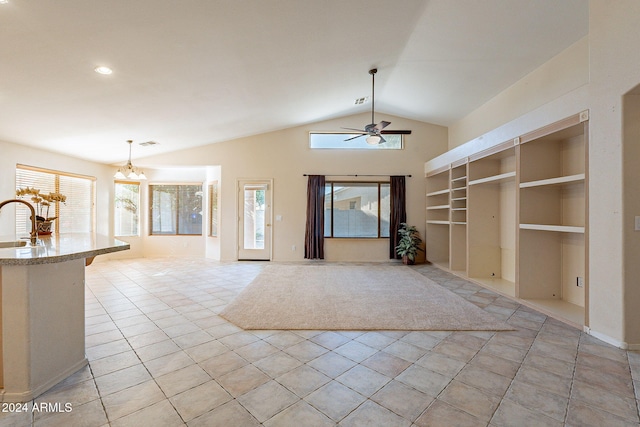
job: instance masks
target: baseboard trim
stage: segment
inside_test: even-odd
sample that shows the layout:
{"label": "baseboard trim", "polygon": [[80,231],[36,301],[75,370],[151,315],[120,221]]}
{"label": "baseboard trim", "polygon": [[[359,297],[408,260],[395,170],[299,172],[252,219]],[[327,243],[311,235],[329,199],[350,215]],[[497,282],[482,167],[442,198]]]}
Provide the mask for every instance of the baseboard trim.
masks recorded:
{"label": "baseboard trim", "polygon": [[45,383],[38,385],[31,389],[17,392],[7,391],[6,389],[1,393],[2,402],[17,403],[21,403],[30,401],[36,398],[41,394],[45,392],[58,383],[89,364],[86,356],[83,359],[77,362],[64,371],[46,381]]}
{"label": "baseboard trim", "polygon": [[585,327],[585,332],[594,337],[609,344],[617,347],[624,350],[635,350],[640,349],[640,344],[634,344],[630,345],[626,342],[615,339],[605,334],[595,331],[588,327]]}

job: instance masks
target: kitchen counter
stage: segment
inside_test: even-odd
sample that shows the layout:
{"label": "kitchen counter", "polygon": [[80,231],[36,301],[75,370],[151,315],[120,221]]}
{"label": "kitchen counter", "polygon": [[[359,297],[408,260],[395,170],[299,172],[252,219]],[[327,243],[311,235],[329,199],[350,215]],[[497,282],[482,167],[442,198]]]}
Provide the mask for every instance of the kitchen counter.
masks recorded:
{"label": "kitchen counter", "polygon": [[26,265],[56,263],[80,258],[91,259],[98,255],[130,249],[129,244],[106,236],[89,233],[74,233],[39,237],[38,243],[34,246],[29,245],[28,239],[17,239],[11,236],[0,236],[0,242],[5,242],[22,240],[28,244],[22,247],[0,248],[0,265]]}
{"label": "kitchen counter", "polygon": [[[25,246],[0,248],[0,402],[28,402],[88,364],[85,352],[85,269],[95,256],[129,249],[129,244],[104,236],[93,234],[64,234],[42,237],[34,247],[27,242]],[[15,237],[0,237],[0,242],[16,242]]]}

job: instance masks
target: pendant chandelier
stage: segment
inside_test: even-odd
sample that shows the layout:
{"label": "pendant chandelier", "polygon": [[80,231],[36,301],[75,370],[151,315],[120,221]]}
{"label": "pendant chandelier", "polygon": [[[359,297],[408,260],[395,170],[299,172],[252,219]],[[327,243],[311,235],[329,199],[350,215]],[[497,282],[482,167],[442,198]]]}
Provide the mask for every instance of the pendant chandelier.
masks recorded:
{"label": "pendant chandelier", "polygon": [[143,171],[133,166],[131,160],[131,146],[133,142],[131,139],[126,142],[129,144],[129,155],[128,162],[123,166],[119,168],[113,178],[120,179],[133,179],[146,180],[146,176],[145,176]]}

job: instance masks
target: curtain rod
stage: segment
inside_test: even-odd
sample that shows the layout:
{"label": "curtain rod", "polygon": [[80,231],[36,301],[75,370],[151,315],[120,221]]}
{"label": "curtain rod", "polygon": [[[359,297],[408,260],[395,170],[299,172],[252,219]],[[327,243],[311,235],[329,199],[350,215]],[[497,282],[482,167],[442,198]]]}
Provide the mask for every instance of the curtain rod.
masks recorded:
{"label": "curtain rod", "polygon": [[[398,176],[398,175],[380,174],[330,174],[328,175],[323,175],[326,176],[338,176],[343,177],[341,176],[356,177],[381,177]],[[399,176],[411,177],[413,176],[409,174],[407,175],[399,175]],[[303,176],[308,176],[313,174],[303,174]]]}

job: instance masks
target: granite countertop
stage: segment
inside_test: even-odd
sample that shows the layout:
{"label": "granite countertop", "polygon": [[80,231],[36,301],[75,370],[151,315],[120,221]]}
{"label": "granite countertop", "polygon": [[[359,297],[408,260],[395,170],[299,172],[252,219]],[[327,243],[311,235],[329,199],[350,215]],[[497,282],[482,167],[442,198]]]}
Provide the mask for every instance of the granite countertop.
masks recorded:
{"label": "granite countertop", "polygon": [[28,238],[24,239],[13,236],[0,236],[0,242],[26,240],[27,245],[22,247],[0,248],[0,265],[24,265],[58,263],[80,258],[92,258],[98,255],[130,249],[130,244],[107,236],[90,233],[71,233],[39,237],[37,245],[33,246],[29,244]]}

